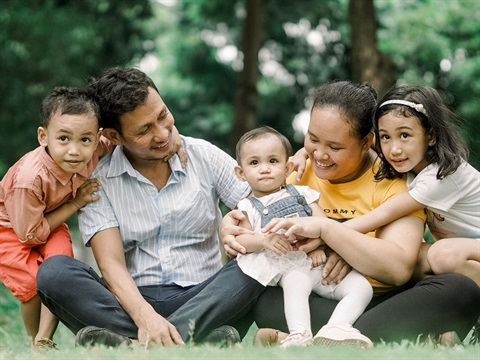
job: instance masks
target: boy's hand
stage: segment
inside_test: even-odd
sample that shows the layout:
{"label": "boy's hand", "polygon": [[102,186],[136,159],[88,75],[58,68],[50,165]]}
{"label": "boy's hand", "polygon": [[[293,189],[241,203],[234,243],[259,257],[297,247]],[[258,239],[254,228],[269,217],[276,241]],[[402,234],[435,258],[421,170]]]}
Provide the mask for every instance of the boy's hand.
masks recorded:
{"label": "boy's hand", "polygon": [[78,189],[75,198],[72,202],[79,209],[91,202],[99,201],[100,197],[97,192],[101,189],[100,182],[96,179],[89,179],[83,184]]}

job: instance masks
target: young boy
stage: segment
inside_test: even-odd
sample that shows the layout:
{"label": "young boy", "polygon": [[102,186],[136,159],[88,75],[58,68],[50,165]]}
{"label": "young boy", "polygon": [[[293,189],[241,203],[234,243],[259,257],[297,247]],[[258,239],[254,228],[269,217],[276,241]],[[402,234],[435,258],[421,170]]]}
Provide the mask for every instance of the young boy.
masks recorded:
{"label": "young boy", "polygon": [[[269,127],[262,127],[246,133],[237,143],[236,154],[238,165],[235,170],[238,177],[249,184],[253,193],[253,197],[240,200],[237,208],[245,212],[247,218],[239,225],[257,232],[253,235],[237,235],[238,242],[246,248],[247,254],[237,256],[238,265],[244,273],[255,279],[265,286],[279,285],[283,288],[285,311],[289,334],[283,333],[273,329],[260,329],[255,336],[255,342],[266,345],[280,342],[280,347],[307,346],[314,343],[325,344],[345,343],[367,347],[372,346],[372,341],[351,326],[371,301],[373,292],[370,283],[360,274],[353,269],[338,285],[322,285],[322,271],[326,256],[323,250],[318,249],[308,254],[295,250],[294,244],[297,239],[286,239],[283,235],[261,233],[261,229],[272,219],[299,216],[325,216],[318,202],[320,194],[306,186],[285,185],[286,179],[293,169],[293,163],[288,160],[292,152],[290,142],[281,134]],[[312,291],[323,297],[340,300],[328,323],[313,337],[310,321],[309,296]],[[338,341],[338,331],[346,332],[342,341]]]}
{"label": "young boy", "polygon": [[56,348],[52,338],[58,323],[56,318],[40,301],[36,292],[36,276],[39,266],[46,258],[59,254],[73,255],[71,239],[65,221],[80,208],[100,198],[96,193],[101,186],[96,179],[88,179],[97,164],[100,157],[108,153],[112,147],[109,141],[101,136],[99,125],[99,107],[84,91],[76,88],[58,87],[42,101],[41,114],[41,125],[38,129],[39,147],[25,155],[10,168],[0,183],[0,279],[21,302],[21,312],[28,337],[36,348]]}

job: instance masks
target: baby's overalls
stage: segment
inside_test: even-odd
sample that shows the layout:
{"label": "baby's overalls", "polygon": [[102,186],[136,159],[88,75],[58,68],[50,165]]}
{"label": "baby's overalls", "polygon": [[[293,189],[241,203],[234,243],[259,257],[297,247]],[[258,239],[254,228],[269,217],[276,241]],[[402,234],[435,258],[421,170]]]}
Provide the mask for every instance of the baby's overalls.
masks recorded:
{"label": "baby's overalls", "polygon": [[268,224],[272,218],[286,218],[296,216],[304,217],[311,216],[312,212],[304,196],[299,194],[294,185],[288,184],[284,187],[290,195],[271,204],[266,207],[256,198],[248,198],[259,212],[261,215],[261,224],[262,228]]}

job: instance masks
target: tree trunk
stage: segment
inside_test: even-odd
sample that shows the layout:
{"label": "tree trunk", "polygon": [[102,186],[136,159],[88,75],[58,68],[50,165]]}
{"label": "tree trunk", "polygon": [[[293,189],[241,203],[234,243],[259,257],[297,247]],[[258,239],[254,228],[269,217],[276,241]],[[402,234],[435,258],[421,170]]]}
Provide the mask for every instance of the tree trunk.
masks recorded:
{"label": "tree trunk", "polygon": [[257,104],[258,100],[257,83],[259,76],[259,66],[258,55],[261,45],[263,13],[263,0],[245,0],[246,16],[243,27],[242,36],[242,51],[244,56],[243,63],[243,68],[239,74],[234,106],[234,121],[232,135],[232,144],[231,148],[234,150],[238,139],[247,131],[251,130],[257,126]]}
{"label": "tree trunk", "polygon": [[349,7],[349,21],[351,32],[351,42],[352,80],[356,82],[370,82],[377,90],[380,97],[391,87],[395,84],[396,76],[396,71],[394,63],[384,54],[379,51],[377,47],[376,26],[375,13],[373,0],[350,0]]}

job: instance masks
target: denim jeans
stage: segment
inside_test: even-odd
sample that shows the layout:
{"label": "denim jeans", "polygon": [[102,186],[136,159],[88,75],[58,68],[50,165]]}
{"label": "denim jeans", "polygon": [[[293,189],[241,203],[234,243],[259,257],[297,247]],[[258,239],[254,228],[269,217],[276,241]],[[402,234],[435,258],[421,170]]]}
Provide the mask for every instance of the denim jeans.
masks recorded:
{"label": "denim jeans", "polygon": [[[202,283],[185,288],[175,285],[164,285],[139,287],[140,292],[156,311],[175,326],[185,342],[190,340],[191,322],[194,322],[193,340],[198,343],[212,330],[223,325],[231,325],[235,327],[243,339],[253,321],[252,309],[265,287],[245,274],[239,269],[235,260],[231,260],[216,274]],[[93,325],[111,330],[119,334],[136,339],[138,330],[133,321],[106,286],[103,280],[90,266],[67,256],[59,255],[47,259],[40,267],[37,276],[37,291],[42,303],[74,333],[88,325]]]}

